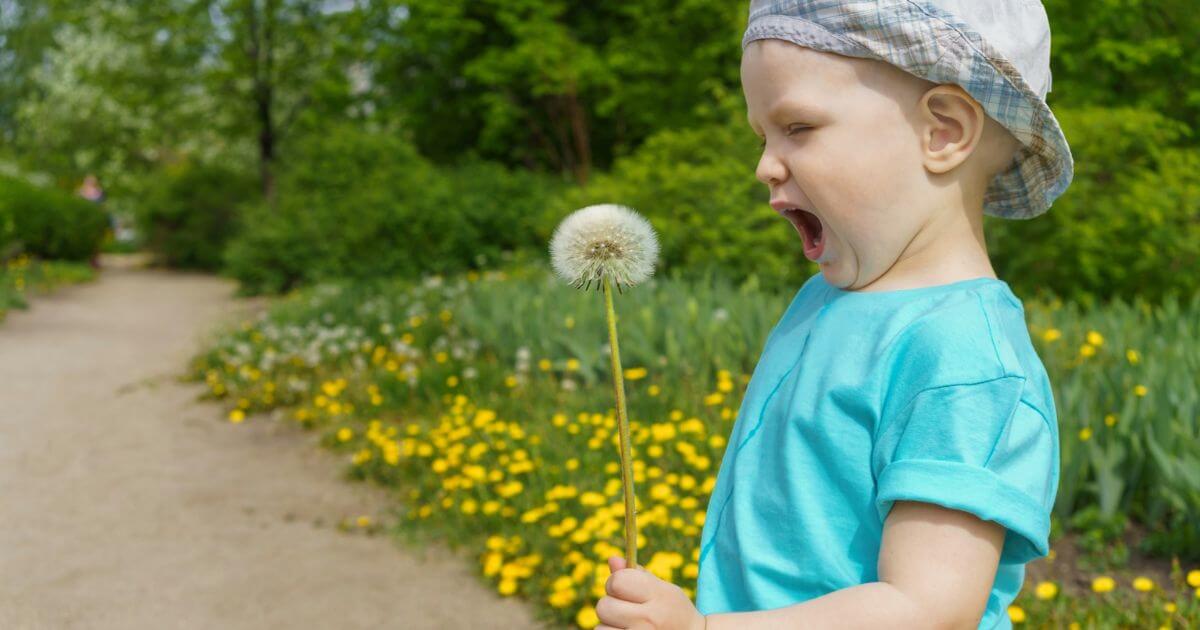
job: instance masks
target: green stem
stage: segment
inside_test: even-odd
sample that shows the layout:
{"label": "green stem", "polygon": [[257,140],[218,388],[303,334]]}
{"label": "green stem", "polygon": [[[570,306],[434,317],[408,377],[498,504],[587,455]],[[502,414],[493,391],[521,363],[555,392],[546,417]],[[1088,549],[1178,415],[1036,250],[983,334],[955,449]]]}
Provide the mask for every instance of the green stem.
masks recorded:
{"label": "green stem", "polygon": [[603,277],[602,283],[605,299],[611,354],[614,388],[616,398],[620,441],[621,470],[623,479],[625,510],[625,540],[626,548],[625,559],[627,568],[636,568],[637,534],[635,515],[635,497],[633,483],[630,431],[627,416],[616,324],[616,316],[613,304],[612,293],[608,279]]}

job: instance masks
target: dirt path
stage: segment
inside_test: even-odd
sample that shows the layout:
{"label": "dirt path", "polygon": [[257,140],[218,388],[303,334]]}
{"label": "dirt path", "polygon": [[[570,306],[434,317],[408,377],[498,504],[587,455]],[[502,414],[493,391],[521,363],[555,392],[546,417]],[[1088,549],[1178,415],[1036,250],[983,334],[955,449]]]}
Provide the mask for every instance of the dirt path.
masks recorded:
{"label": "dirt path", "polygon": [[389,498],[383,489],[339,480],[343,461],[315,445],[316,435],[260,415],[236,426],[225,421],[220,405],[193,401],[204,386],[174,382],[202,337],[214,323],[257,306],[232,299],[233,283],[206,275],[107,267],[96,282],[34,299],[29,311],[13,311],[0,326],[0,628],[154,628],[422,629],[539,627],[523,604],[497,596],[472,576],[470,561],[441,547],[428,548],[420,558],[393,543],[389,537],[338,532],[339,520],[364,514],[385,520]]}

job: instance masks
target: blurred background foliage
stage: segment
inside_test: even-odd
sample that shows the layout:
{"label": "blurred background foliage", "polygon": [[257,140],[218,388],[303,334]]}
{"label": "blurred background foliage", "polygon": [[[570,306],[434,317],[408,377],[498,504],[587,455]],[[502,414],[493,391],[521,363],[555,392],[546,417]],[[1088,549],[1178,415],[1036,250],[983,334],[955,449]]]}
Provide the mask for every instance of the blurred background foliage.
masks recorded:
{"label": "blurred background foliage", "polygon": [[[689,276],[712,266],[735,281],[776,288],[796,287],[817,268],[803,257],[791,231],[766,205],[768,191],[754,177],[758,147],[745,119],[738,66],[746,6],[710,0],[624,2],[416,0],[0,0],[0,168],[12,177],[70,191],[86,173],[96,173],[108,191],[107,210],[137,218],[146,242],[168,264],[225,270],[241,281],[245,292],[279,291],[327,277],[402,274],[484,268],[502,253],[537,257],[561,216],[583,204],[603,201],[629,204],[645,214],[664,237],[662,271]],[[1051,103],[1077,158],[1075,181],[1047,215],[1028,222],[987,218],[985,229],[998,273],[1023,295],[1050,294],[1088,304],[1136,295],[1156,301],[1171,292],[1187,295],[1197,289],[1200,242],[1200,149],[1194,132],[1200,119],[1200,16],[1185,0],[1103,0],[1088,4],[1046,0],[1053,33]]]}

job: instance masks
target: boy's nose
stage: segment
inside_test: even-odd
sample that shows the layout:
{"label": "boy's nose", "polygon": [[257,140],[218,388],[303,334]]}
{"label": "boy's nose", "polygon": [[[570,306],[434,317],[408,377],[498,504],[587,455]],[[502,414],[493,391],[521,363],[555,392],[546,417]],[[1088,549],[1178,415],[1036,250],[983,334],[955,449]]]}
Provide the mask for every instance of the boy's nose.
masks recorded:
{"label": "boy's nose", "polygon": [[761,181],[769,186],[776,186],[786,178],[786,170],[782,162],[774,157],[768,152],[764,151],[756,168],[756,177]]}

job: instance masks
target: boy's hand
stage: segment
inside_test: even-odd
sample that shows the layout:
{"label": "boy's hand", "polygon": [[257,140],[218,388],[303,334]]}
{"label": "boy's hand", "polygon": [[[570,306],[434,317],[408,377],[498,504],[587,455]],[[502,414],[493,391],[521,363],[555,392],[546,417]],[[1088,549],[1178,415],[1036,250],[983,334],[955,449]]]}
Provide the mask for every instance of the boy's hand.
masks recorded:
{"label": "boy's hand", "polygon": [[660,579],[640,565],[633,569],[627,569],[625,558],[614,556],[607,560],[612,573],[606,582],[605,589],[608,595],[600,599],[595,608],[600,623],[595,630],[631,629],[636,630],[704,630],[705,618],[695,607],[685,592],[677,586]]}

